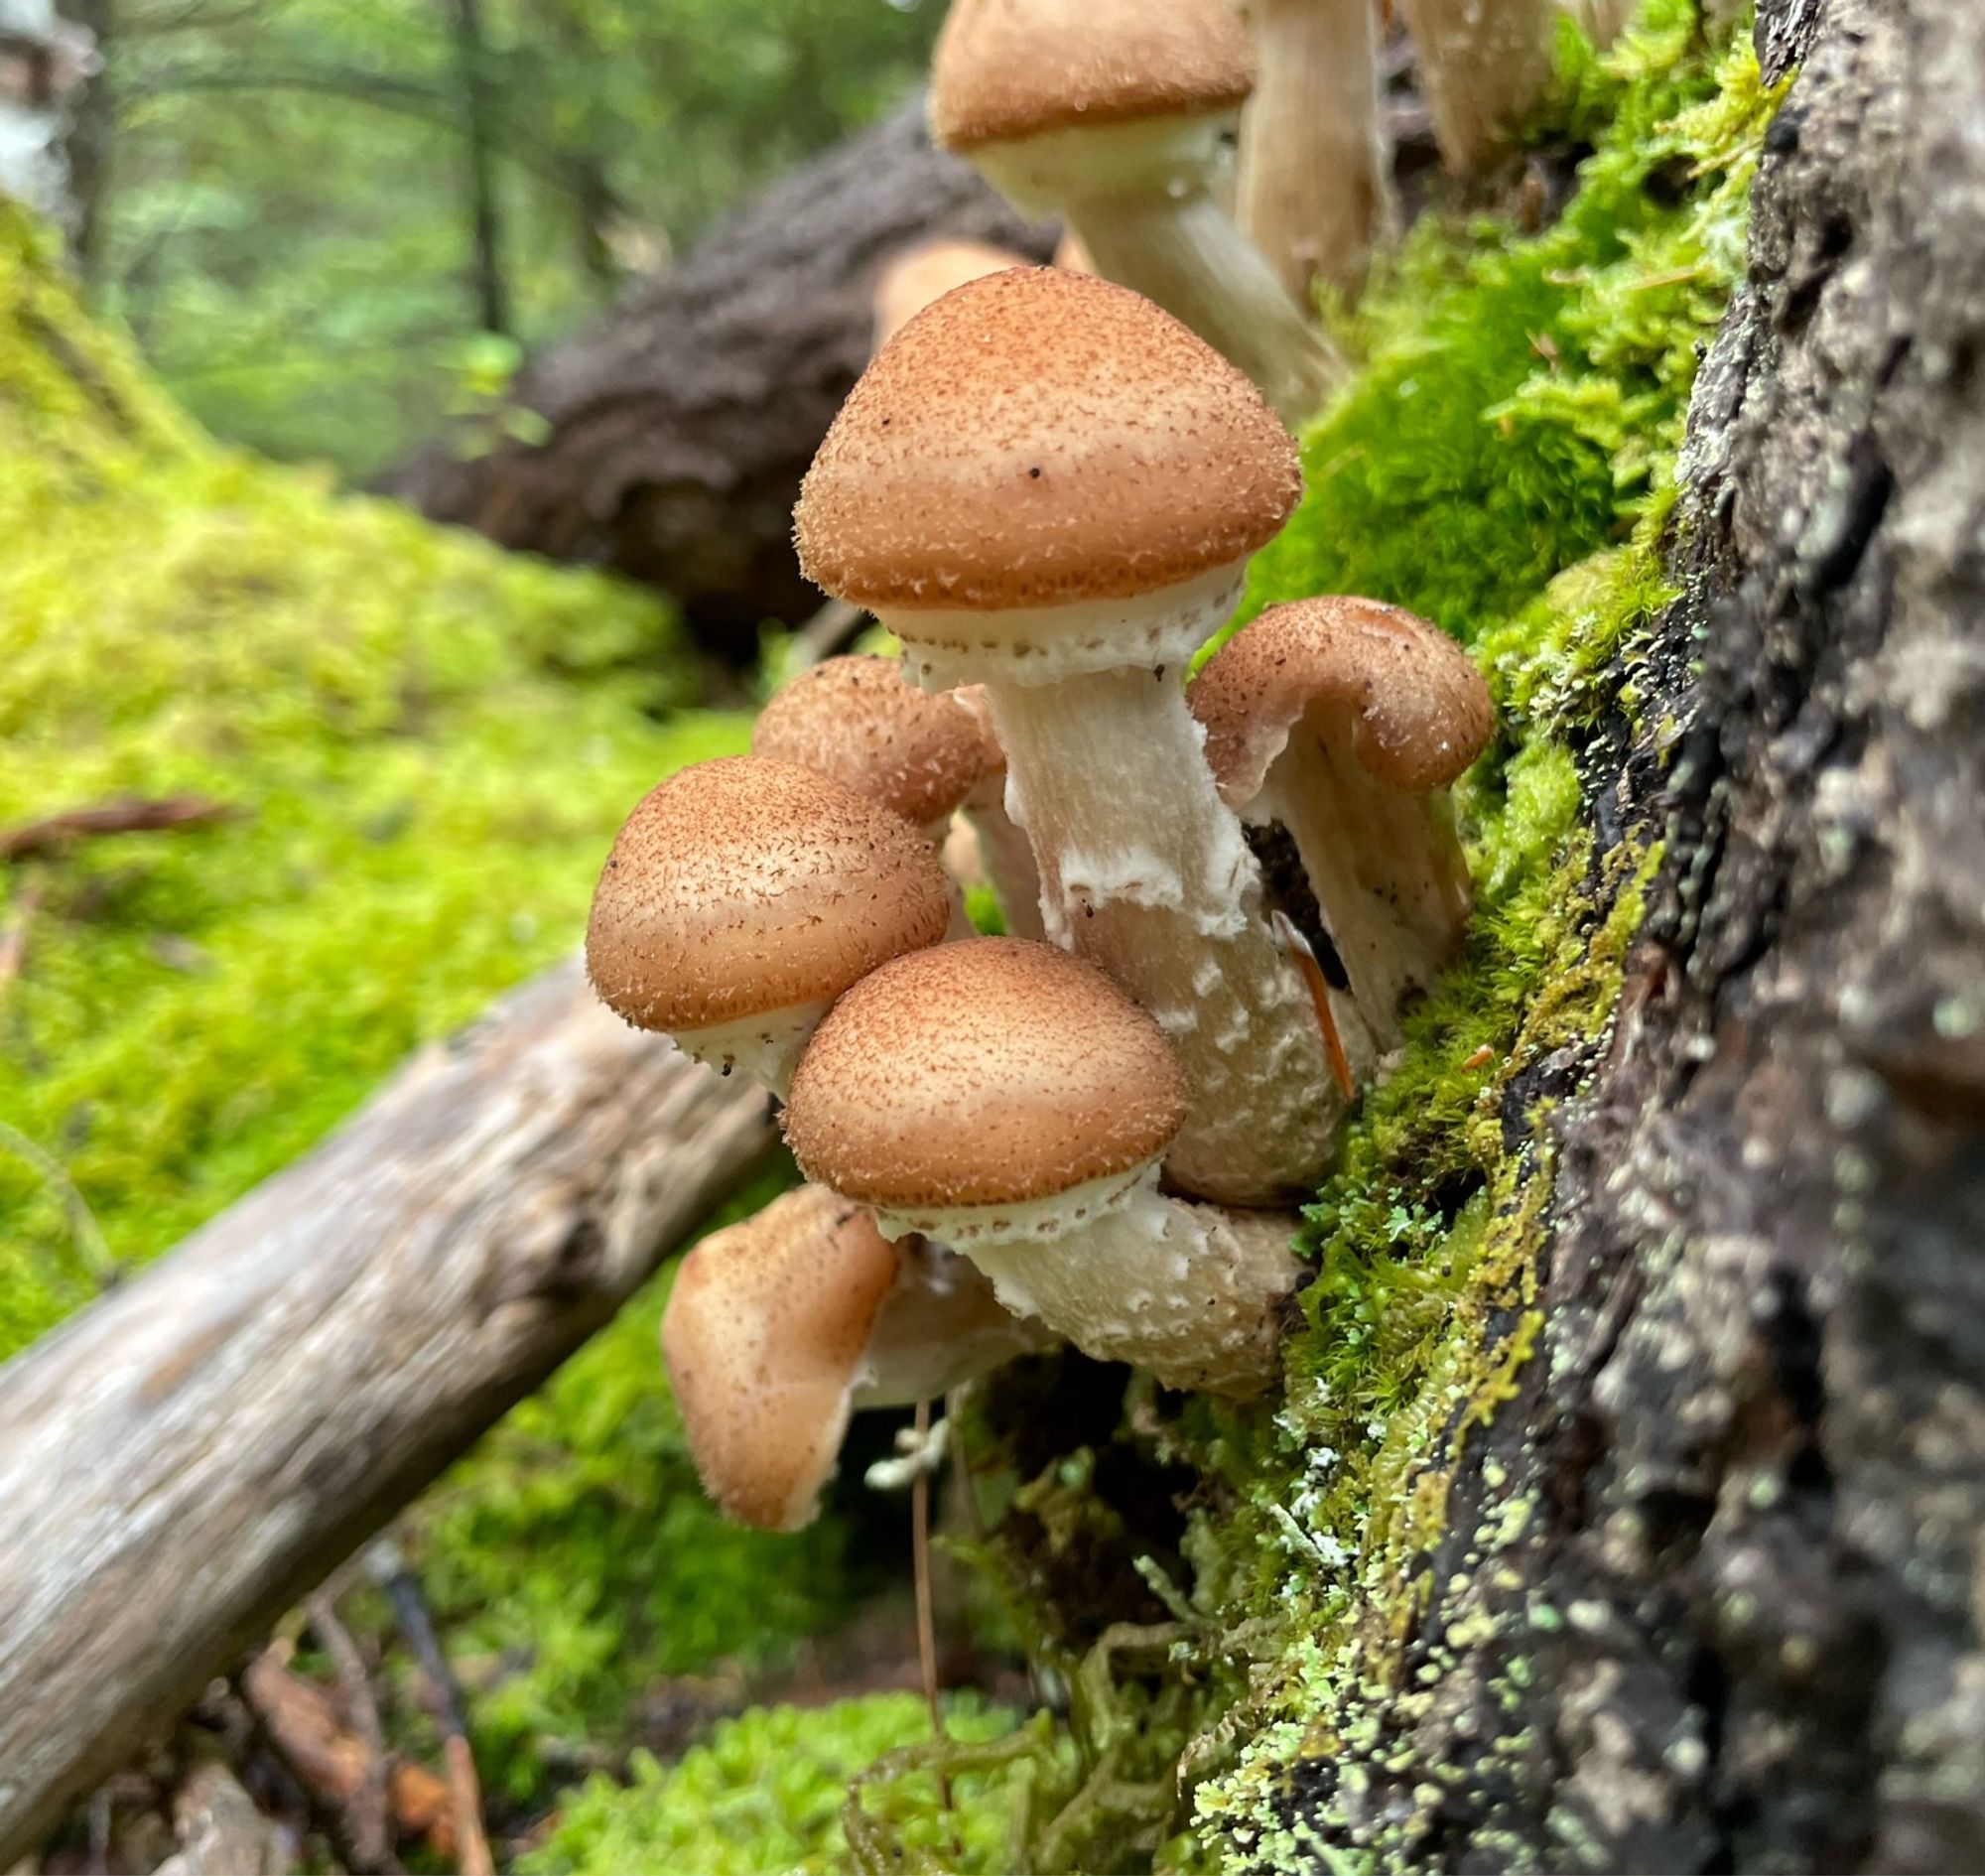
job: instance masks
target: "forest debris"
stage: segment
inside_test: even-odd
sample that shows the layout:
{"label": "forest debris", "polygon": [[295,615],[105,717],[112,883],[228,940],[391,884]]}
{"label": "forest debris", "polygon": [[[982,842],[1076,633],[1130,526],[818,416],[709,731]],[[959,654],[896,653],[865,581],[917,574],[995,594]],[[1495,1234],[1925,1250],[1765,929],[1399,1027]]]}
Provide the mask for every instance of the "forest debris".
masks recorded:
{"label": "forest debris", "polygon": [[155,1876],[287,1876],[293,1860],[280,1832],[261,1812],[225,1766],[213,1762],[195,1772],[182,1789],[174,1806],[175,1825],[183,1848],[160,1867]]}
{"label": "forest debris", "polygon": [[385,1871],[393,1866],[389,1798],[389,1763],[384,1731],[366,1666],[353,1639],[337,1617],[331,1594],[321,1592],[309,1599],[308,1610],[311,1625],[337,1670],[340,1691],[366,1752],[362,1778],[344,1813],[354,1862],[365,1871]]}
{"label": "forest debris", "polygon": [[245,810],[199,794],[158,798],[128,797],[90,807],[67,810],[0,833],[0,864],[12,864],[46,855],[85,839],[130,832],[162,832],[220,823],[243,817]]}
{"label": "forest debris", "polygon": [[[289,1670],[287,1647],[278,1643],[260,1653],[241,1675],[241,1694],[275,1749],[306,1790],[321,1803],[347,1816],[365,1786],[374,1756],[366,1741],[347,1728],[334,1695]],[[458,1844],[455,1801],[449,1784],[421,1765],[388,1764],[387,1791],[392,1826],[401,1838],[423,1840],[440,1859],[453,1858]]]}
{"label": "forest debris", "polygon": [[46,901],[46,890],[40,881],[32,881],[21,893],[15,904],[14,917],[0,933],[0,988],[18,979],[25,970],[28,956],[31,927]]}
{"label": "forest debris", "polygon": [[372,1547],[367,1560],[374,1579],[387,1595],[399,1625],[421,1665],[429,1710],[444,1733],[444,1749],[461,1876],[494,1876],[494,1865],[483,1824],[480,1786],[468,1737],[460,1686],[440,1642],[417,1579],[396,1543],[383,1540]]}

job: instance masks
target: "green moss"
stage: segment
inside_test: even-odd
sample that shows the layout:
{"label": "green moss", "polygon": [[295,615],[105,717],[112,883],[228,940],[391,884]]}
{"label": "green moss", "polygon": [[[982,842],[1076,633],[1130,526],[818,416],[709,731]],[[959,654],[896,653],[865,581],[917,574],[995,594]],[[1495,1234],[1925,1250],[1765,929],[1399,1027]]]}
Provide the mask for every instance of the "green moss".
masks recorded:
{"label": "green moss", "polygon": [[[851,1786],[876,1761],[929,1738],[929,1720],[919,1697],[899,1693],[845,1700],[812,1711],[786,1706],[756,1709],[718,1724],[708,1741],[665,1768],[648,1755],[637,1755],[625,1786],[598,1777],[570,1800],[550,1840],[520,1862],[526,1876],[619,1876],[628,1871],[694,1871],[699,1876],[768,1876],[772,1872],[829,1872],[846,1868],[849,1848],[844,1816]],[[937,1868],[960,1875],[1008,1870],[1009,1814],[1025,1784],[1018,1772],[1002,1767],[954,1779],[955,1808],[938,1821],[933,1774],[905,1774],[901,1783],[927,1786],[904,1827],[902,1846],[908,1866]],[[971,1745],[1007,1732],[1013,1716],[967,1696],[949,1702],[945,1724],[955,1739]],[[906,1789],[892,1796],[912,1803],[919,1795]]]}
{"label": "green moss", "polygon": [[[719,1518],[699,1487],[656,1347],[673,1266],[564,1368],[544,1392],[523,1404],[424,1500],[415,1518],[421,1574],[464,1678],[475,1688],[474,1719],[485,1781],[522,1806],[545,1801],[547,1769],[614,1762],[625,1750],[643,1694],[673,1677],[723,1669],[742,1680],[779,1669],[799,1638],[819,1631],[846,1611],[859,1578],[844,1558],[844,1528],[826,1519],[796,1539],[756,1533]],[[732,1204],[730,1217],[757,1209],[775,1189],[770,1179]]]}
{"label": "green moss", "polygon": [[[0,989],[0,1358],[93,1294],[103,1257],[150,1258],[315,1142],[422,1041],[449,1033],[506,987],[575,945],[605,845],[632,801],[672,766],[742,745],[743,720],[674,711],[673,624],[652,597],[533,563],[214,446],[156,392],[125,346],[81,318],[49,252],[15,211],[0,207],[0,829],[125,795],[204,794],[241,812],[213,828],[102,839],[0,872],[0,929],[26,932],[24,968]],[[495,1793],[541,1797],[558,1770],[621,1747],[637,1692],[664,1677],[726,1660],[757,1668],[843,1608],[848,1586],[835,1526],[786,1544],[724,1525],[697,1488],[656,1354],[659,1284],[493,1434],[415,1517],[412,1537],[450,1647],[474,1688],[471,1721]]]}
{"label": "green moss", "polygon": [[[81,320],[50,258],[17,212],[0,207],[0,828],[125,796],[207,795],[239,817],[202,830],[102,839],[0,872],[0,928],[22,929],[26,965],[0,992],[0,1119],[65,1168],[118,1260],[146,1259],[311,1144],[420,1040],[445,1033],[575,940],[599,855],[629,803],[671,765],[737,745],[742,726],[730,719],[653,715],[677,694],[665,672],[671,623],[649,597],[510,557],[379,502],[331,498],[317,480],[217,449],[157,395],[123,347]],[[92,1294],[96,1273],[47,1170],[0,1145],[0,1357]]]}

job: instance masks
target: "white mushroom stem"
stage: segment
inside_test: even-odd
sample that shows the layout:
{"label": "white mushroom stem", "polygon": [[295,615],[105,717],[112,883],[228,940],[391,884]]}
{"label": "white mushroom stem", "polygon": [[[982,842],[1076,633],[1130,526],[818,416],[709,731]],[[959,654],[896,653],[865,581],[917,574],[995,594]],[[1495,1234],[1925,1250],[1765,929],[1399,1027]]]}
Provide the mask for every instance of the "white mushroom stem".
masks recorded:
{"label": "white mushroom stem", "polygon": [[1391,223],[1389,155],[1380,113],[1378,52],[1374,0],[1245,0],[1244,10],[1255,39],[1259,76],[1242,117],[1239,163],[1238,220],[1254,243],[1277,270],[1290,297],[1305,307],[1319,279],[1354,297],[1363,289],[1375,247]]}
{"label": "white mushroom stem", "polygon": [[789,1091],[793,1072],[809,1038],[832,1004],[822,1001],[742,1018],[731,1022],[673,1032],[673,1038],[686,1055],[728,1074],[737,1069],[756,1078],[769,1092],[783,1100]]}
{"label": "white mushroom stem", "polygon": [[1003,771],[988,778],[967,798],[962,811],[976,839],[980,861],[1001,908],[1006,932],[1016,937],[1039,939],[1046,935],[1040,907],[1041,889],[1039,871],[1028,836],[1008,814],[1005,803],[1006,776]]}
{"label": "white mushroom stem", "polygon": [[[1609,48],[1622,34],[1638,9],[1641,0],[1559,0],[1560,7],[1601,51]],[[1742,10],[1742,0],[1711,0],[1707,11],[1726,20],[1733,18]]]}
{"label": "white mushroom stem", "polygon": [[[1050,613],[903,614],[907,661],[925,683],[948,686],[952,659],[938,644],[958,632],[986,692],[1007,762],[1006,812],[1027,837],[1041,872],[1041,913],[1049,940],[1100,965],[1155,1018],[1177,1049],[1190,1091],[1190,1115],[1166,1162],[1174,1183],[1196,1195],[1245,1206],[1306,1198],[1330,1160],[1345,1105],[1303,978],[1268,926],[1261,877],[1236,813],[1222,802],[1204,758],[1204,734],[1187,709],[1178,674],[1191,651],[1231,609],[1240,575],[1227,568],[1216,577],[1138,600],[1097,604],[1094,635],[1069,622],[1069,606]],[[1084,641],[1121,647],[1134,635],[1154,662],[1090,672],[1067,667],[1119,651],[1085,651]]]}
{"label": "white mushroom stem", "polygon": [[1348,723],[1331,732],[1329,707],[1317,707],[1295,729],[1245,815],[1252,824],[1279,823],[1292,838],[1359,1013],[1381,1050],[1400,1041],[1399,1005],[1409,994],[1429,988],[1461,945],[1472,903],[1469,876],[1446,789],[1419,796],[1392,791],[1375,782],[1353,755]]}
{"label": "white mushroom stem", "polygon": [[1038,217],[1061,210],[1097,274],[1141,293],[1187,326],[1250,377],[1286,421],[1310,416],[1344,374],[1341,360],[1288,292],[1271,264],[1223,208],[1215,193],[1229,162],[1223,138],[1232,120],[1222,115],[1051,132],[970,151],[974,164],[1024,213]]}
{"label": "white mushroom stem", "polygon": [[1233,1211],[1162,1196],[1155,1166],[1027,1205],[932,1209],[914,1216],[877,1212],[885,1236],[913,1229],[941,1235],[991,1278],[1001,1304],[1016,1315],[1032,1317],[1097,1359],[1121,1361],[1145,1369],[1168,1387],[1243,1397],[1259,1392],[1275,1375],[1280,1331],[1277,1310],[1302,1273],[1290,1250],[1294,1219],[1270,1213]]}
{"label": "white mushroom stem", "polygon": [[875,1316],[854,1386],[853,1408],[900,1407],[937,1399],[1026,1353],[1048,1346],[1052,1338],[1040,1322],[1011,1313],[997,1297],[990,1277],[964,1257],[918,1236],[900,1239],[898,1274]]}
{"label": "white mushroom stem", "polygon": [[1417,59],[1421,85],[1445,165],[1461,177],[1479,172],[1500,154],[1538,102],[1548,81],[1559,0],[1402,0]]}

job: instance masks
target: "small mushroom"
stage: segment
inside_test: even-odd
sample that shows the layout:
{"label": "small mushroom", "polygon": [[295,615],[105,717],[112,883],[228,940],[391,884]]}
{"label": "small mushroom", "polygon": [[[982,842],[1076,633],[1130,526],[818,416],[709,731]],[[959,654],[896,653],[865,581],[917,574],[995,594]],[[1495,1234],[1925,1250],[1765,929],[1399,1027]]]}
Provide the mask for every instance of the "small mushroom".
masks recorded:
{"label": "small mushroom", "polygon": [[[1038,880],[1024,837],[1005,819],[1002,803],[1005,763],[982,702],[959,692],[930,694],[907,682],[899,659],[858,655],[833,658],[808,669],[781,689],[763,709],[753,729],[752,753],[790,762],[829,776],[912,823],[942,853],[956,812],[966,813],[980,839],[982,858],[1000,899],[1009,930],[1020,931],[1030,919],[1038,929]],[[961,904],[954,905],[950,936],[971,935]]]}
{"label": "small mushroom", "polygon": [[1244,230],[1277,270],[1293,301],[1307,307],[1319,280],[1354,298],[1364,287],[1374,251],[1392,223],[1389,151],[1381,116],[1375,0],[1244,0],[1243,10],[1254,37],[1260,76],[1241,120],[1237,216]]}
{"label": "small mushroom", "polygon": [[1024,257],[989,244],[958,238],[938,238],[902,248],[886,260],[878,273],[872,296],[874,315],[874,348],[878,348],[921,309],[950,290],[992,272],[1030,264]]}
{"label": "small mushroom", "polygon": [[1504,153],[1541,97],[1551,74],[1553,39],[1562,0],[1403,0],[1404,14],[1415,52],[1421,87],[1444,163],[1450,172],[1462,178],[1480,173]]}
{"label": "small mushroom", "polygon": [[1399,608],[1363,599],[1324,598],[1271,607],[1235,636],[1201,671],[1187,697],[1207,736],[1207,755],[1225,800],[1245,816],[1261,848],[1282,837],[1292,842],[1311,904],[1292,920],[1324,964],[1340,1029],[1353,1039],[1362,1031],[1381,1052],[1398,1043],[1398,1005],[1411,993],[1427,988],[1460,947],[1471,903],[1467,866],[1455,830],[1447,789],[1480,755],[1494,731],[1494,713],[1486,683],[1465,651],[1436,627]]}
{"label": "small mushroom", "polygon": [[1000,1302],[1100,1358],[1137,1363],[1168,1386],[1245,1396],[1262,1388],[1275,1372],[1278,1305],[1300,1275],[1289,1250],[1292,1220],[1182,1202],[1158,1193],[1158,1166],[1186,1114],[1185,1081],[1157,1025],[1097,969],[1054,948],[1012,939],[978,939],[895,960],[841,998],[800,1060],[786,1117],[787,1139],[808,1176],[871,1207],[884,1234],[920,1233],[951,1245],[992,1278]]}
{"label": "small mushroom", "polygon": [[1153,1013],[1182,1057],[1192,1108],[1167,1169],[1180,1187],[1227,1203],[1271,1204],[1308,1196],[1330,1157],[1344,1105],[1302,977],[1269,928],[1259,871],[1237,816],[1218,797],[1180,683],[1187,660],[1233,608],[1251,553],[1277,532],[1301,490],[1294,446],[1250,384],[1204,343],[1144,299],[1100,279],[1046,269],[1003,272],[965,286],[924,311],[877,357],[845,404],[807,476],[795,519],[803,568],[826,591],[869,608],[905,642],[906,669],[932,690],[981,681],[1008,764],[1006,811],[1032,842],[1048,938],[1095,960]]}
{"label": "small mushroom", "polygon": [[1064,214],[1098,273],[1151,297],[1242,368],[1287,418],[1307,416],[1341,375],[1341,363],[1265,259],[1228,215],[1217,193],[1230,164],[1228,141],[1256,74],[1246,30],[1222,0],[955,0],[934,53],[930,110],[935,139],[968,160],[1025,215]]}
{"label": "small mushroom", "polygon": [[811,1522],[854,1410],[929,1401],[1044,1342],[1038,1326],[1017,1320],[996,1303],[987,1280],[965,1261],[914,1239],[894,1246],[878,1232],[870,1213],[816,1185],[786,1193],[752,1218],[708,1236],[682,1261],[662,1324],[662,1352],[699,1474],[712,1498],[731,1517],[760,1528],[791,1533]]}
{"label": "small mushroom", "polygon": [[595,894],[587,938],[588,970],[600,999],[634,1026],[670,1033],[687,1053],[727,1069],[740,1064],[782,1094],[800,1047],[833,999],[883,961],[945,937],[952,890],[931,846],[901,819],[839,783],[789,763],[747,755],[695,764],[665,781],[640,802],[617,837]]}

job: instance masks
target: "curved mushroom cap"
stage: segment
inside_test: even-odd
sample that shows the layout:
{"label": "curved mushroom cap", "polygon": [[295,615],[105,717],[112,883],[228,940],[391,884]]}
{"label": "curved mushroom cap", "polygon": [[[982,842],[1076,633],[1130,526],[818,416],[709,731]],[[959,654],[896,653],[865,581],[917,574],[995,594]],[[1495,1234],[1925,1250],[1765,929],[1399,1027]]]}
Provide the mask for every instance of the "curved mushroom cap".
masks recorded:
{"label": "curved mushroom cap", "polygon": [[1296,447],[1252,383],[1201,339],[1138,294],[1093,277],[1031,267],[992,274],[950,293],[915,317],[877,355],[838,415],[809,471],[794,518],[803,571],[824,590],[860,604],[897,608],[1018,609],[1149,595],[1239,562],[1273,536],[1293,509],[1302,489]]}
{"label": "curved mushroom cap", "polygon": [[888,340],[910,318],[947,292],[991,273],[1031,264],[1025,257],[995,246],[965,239],[939,238],[912,245],[887,258],[878,272],[873,293],[876,348]]}
{"label": "curved mushroom cap", "polygon": [[1161,1156],[1186,1118],[1186,1087],[1173,1051],[1156,1024],[1097,968],[1046,945],[1006,939],[961,941],[886,965],[843,997],[816,1032],[796,1074],[785,1121],[788,1141],[808,1176],[884,1209],[1023,1204],[1135,1169]]}
{"label": "curved mushroom cap", "polygon": [[930,117],[935,140],[956,151],[1081,124],[1119,123],[1237,109],[1254,87],[1255,64],[1249,35],[1226,0],[955,0],[933,55]]}
{"label": "curved mushroom cap", "polygon": [[1436,627],[1400,608],[1365,599],[1331,597],[1271,606],[1230,640],[1200,672],[1189,689],[1188,704],[1207,732],[1206,754],[1224,799],[1238,809],[1256,796],[1294,727],[1313,706],[1337,706],[1350,716],[1350,748],[1373,781],[1397,793],[1422,794],[1452,784],[1482,752],[1494,731],[1494,712],[1486,682],[1464,649]]}
{"label": "curved mushroom cap", "polygon": [[832,780],[786,762],[748,756],[717,759],[684,769],[646,795],[622,828],[596,890],[587,938],[588,971],[602,1001],[637,1027],[685,1032],[833,998],[889,958],[940,941],[950,920],[950,886],[929,844],[901,819]]}
{"label": "curved mushroom cap", "polygon": [[834,779],[921,828],[953,812],[977,784],[986,766],[986,737],[978,719],[948,694],[929,695],[908,683],[897,660],[872,656],[846,656],[825,660],[788,683],[765,707],[752,732],[753,754],[789,762]]}
{"label": "curved mushroom cap", "polygon": [[812,1521],[820,1489],[833,1474],[872,1325],[897,1274],[899,1257],[865,1210],[816,1186],[788,1192],[754,1217],[707,1237],[683,1259],[662,1324],[662,1351],[698,1472],[710,1496],[732,1518],[764,1530],[795,1531]]}

